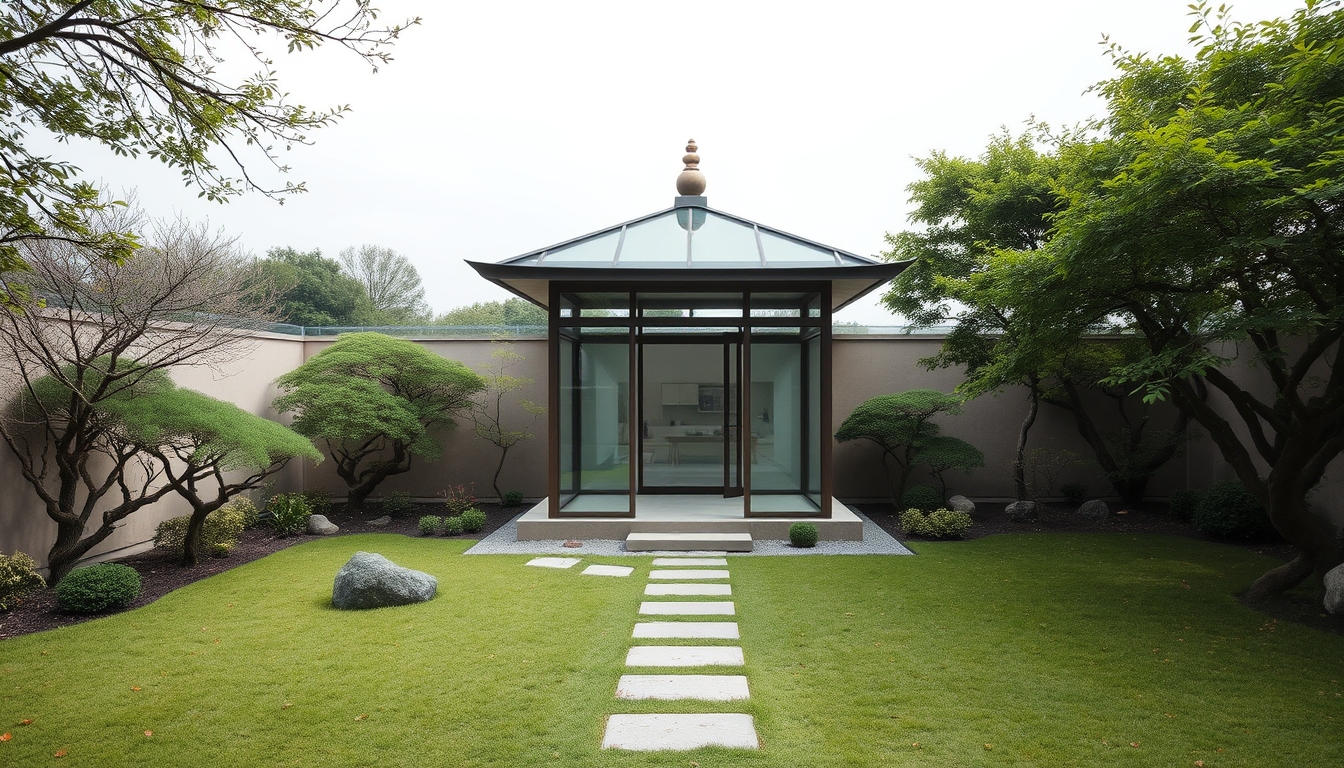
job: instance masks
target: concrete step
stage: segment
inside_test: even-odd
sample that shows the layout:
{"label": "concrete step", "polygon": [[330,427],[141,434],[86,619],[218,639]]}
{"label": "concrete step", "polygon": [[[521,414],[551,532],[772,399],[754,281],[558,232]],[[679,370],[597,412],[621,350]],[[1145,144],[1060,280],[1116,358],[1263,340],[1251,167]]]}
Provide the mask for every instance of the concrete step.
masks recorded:
{"label": "concrete step", "polygon": [[631,551],[693,551],[710,550],[748,552],[753,550],[753,541],[751,533],[737,532],[730,533],[704,532],[699,533],[671,532],[632,532],[626,538],[626,550]]}

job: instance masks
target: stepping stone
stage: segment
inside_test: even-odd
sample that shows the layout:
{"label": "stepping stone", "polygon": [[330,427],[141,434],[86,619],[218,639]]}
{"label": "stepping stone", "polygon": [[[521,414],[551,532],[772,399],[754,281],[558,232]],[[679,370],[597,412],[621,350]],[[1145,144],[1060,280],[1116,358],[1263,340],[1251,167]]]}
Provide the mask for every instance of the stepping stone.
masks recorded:
{"label": "stepping stone", "polygon": [[580,562],[580,558],[540,557],[531,560],[525,564],[529,566],[549,568],[567,569]]}
{"label": "stepping stone", "polygon": [[752,716],[744,714],[617,714],[609,718],[602,744],[602,749],[618,749],[635,751],[690,750],[708,746],[716,746],[738,749],[759,749],[759,743]]}
{"label": "stepping stone", "polygon": [[616,690],[616,698],[626,700],[672,700],[691,699],[707,701],[729,701],[749,699],[747,679],[744,675],[622,675]]}
{"label": "stepping stone", "polygon": [[729,571],[725,570],[655,570],[650,573],[650,580],[691,580],[724,579],[729,578]]}
{"label": "stepping stone", "polygon": [[643,601],[640,606],[639,614],[644,615],[734,615],[735,611],[734,603],[730,601],[709,601],[687,602],[661,601]]}
{"label": "stepping stone", "polygon": [[739,629],[737,622],[640,622],[635,624],[632,637],[637,638],[740,639]]}
{"label": "stepping stone", "polygon": [[643,593],[647,596],[728,596],[732,594],[730,584],[647,584]]}
{"label": "stepping stone", "polygon": [[629,667],[689,667],[712,666],[744,666],[743,648],[735,646],[635,646],[629,649],[625,664]]}
{"label": "stepping stone", "polygon": [[727,558],[691,558],[669,557],[655,558],[652,562],[652,566],[727,566]]}
{"label": "stepping stone", "polygon": [[633,567],[605,565],[599,565],[595,564],[589,566],[582,571],[581,575],[609,576],[620,577],[627,577],[634,571]]}

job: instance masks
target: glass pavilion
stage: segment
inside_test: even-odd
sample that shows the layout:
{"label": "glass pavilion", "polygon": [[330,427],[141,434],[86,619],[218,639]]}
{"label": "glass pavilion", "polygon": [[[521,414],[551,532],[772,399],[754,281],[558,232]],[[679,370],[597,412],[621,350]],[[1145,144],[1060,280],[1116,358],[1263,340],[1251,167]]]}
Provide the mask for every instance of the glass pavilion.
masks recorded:
{"label": "glass pavilion", "polygon": [[831,517],[831,313],[895,277],[906,265],[874,261],[707,207],[695,154],[688,154],[674,207],[495,264],[469,262],[480,275],[549,310],[549,464],[547,514],[552,518],[635,517],[641,503],[664,494],[701,494],[740,499],[743,517]]}

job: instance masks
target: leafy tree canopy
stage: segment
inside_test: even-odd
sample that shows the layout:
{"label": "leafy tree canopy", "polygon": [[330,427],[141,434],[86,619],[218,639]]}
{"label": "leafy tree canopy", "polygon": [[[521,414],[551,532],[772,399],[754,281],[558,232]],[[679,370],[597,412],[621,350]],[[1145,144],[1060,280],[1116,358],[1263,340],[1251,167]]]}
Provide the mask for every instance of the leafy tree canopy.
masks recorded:
{"label": "leafy tree canopy", "polygon": [[306,363],[276,380],[284,394],[273,403],[280,412],[297,412],[292,427],[301,434],[324,440],[340,475],[350,487],[351,505],[358,507],[383,478],[409,470],[414,455],[427,459],[439,458],[443,447],[433,431],[455,426],[454,416],[467,413],[472,404],[472,396],[484,389],[485,381],[465,365],[436,355],[421,345],[373,332],[346,334]]}
{"label": "leafy tree canopy", "polygon": [[339,262],[323,257],[320,250],[300,251],[291,247],[270,249],[265,260],[259,262],[265,274],[269,276],[277,287],[276,306],[283,322],[305,326],[357,326],[369,324],[376,319],[376,313],[363,284],[358,280],[344,273]]}
{"label": "leafy tree canopy", "polygon": [[469,326],[547,326],[548,318],[545,310],[527,301],[517,297],[499,301],[479,302],[471,305],[452,309],[438,316],[434,321],[436,325]]}
{"label": "leafy tree canopy", "polygon": [[[887,474],[893,504],[897,504],[903,493],[910,474],[916,466],[927,463],[942,482],[942,472],[955,468],[967,470],[983,464],[983,454],[976,465],[977,449],[956,438],[939,435],[940,427],[932,419],[940,413],[959,414],[963,400],[957,396],[926,389],[918,389],[871,398],[854,409],[841,425],[835,435],[837,441],[842,442],[863,439],[876,443],[882,450],[883,469]],[[897,465],[896,484],[892,486],[888,458]]]}
{"label": "leafy tree canopy", "polygon": [[[257,154],[277,173],[289,170],[279,160],[280,149],[309,142],[308,132],[338,120],[347,107],[316,111],[290,101],[277,82],[265,40],[275,40],[293,53],[330,43],[347,48],[375,67],[390,60],[390,46],[405,25],[376,27],[377,9],[362,1],[326,6],[310,0],[233,0],[215,4],[170,0],[27,0],[0,5],[0,180],[0,272],[24,268],[17,243],[51,237],[73,240],[114,261],[130,256],[137,244],[133,230],[102,231],[91,224],[88,215],[103,209],[107,202],[69,161],[39,153],[32,145],[32,136],[51,135],[64,142],[76,137],[101,143],[117,156],[148,156],[180,171],[185,184],[209,199],[222,201],[251,190],[278,197],[304,190],[301,182],[275,186],[255,176],[246,159]],[[241,71],[235,64],[250,57],[255,72],[232,78],[221,73]]]}
{"label": "leafy tree canopy", "polygon": [[365,243],[357,249],[352,247],[341,250],[339,261],[345,273],[362,284],[380,324],[403,324],[423,322],[427,318],[428,308],[424,302],[424,291],[419,273],[407,257],[391,249]]}

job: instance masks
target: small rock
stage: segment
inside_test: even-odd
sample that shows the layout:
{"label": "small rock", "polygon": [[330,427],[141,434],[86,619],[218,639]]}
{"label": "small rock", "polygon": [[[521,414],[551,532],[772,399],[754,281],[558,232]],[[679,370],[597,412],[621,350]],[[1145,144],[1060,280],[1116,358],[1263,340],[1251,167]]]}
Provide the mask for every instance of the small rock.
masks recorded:
{"label": "small rock", "polygon": [[332,606],[339,609],[360,609],[409,604],[428,601],[437,593],[437,579],[431,575],[396,565],[382,555],[360,551],[355,553],[336,575],[333,587]]}
{"label": "small rock", "polygon": [[971,500],[964,496],[960,495],[955,495],[948,499],[948,508],[954,511],[963,512],[967,514],[975,514],[976,506]]}
{"label": "small rock", "polygon": [[1029,501],[1018,501],[1010,504],[1005,508],[1005,513],[1009,520],[1015,522],[1026,522],[1036,520],[1039,516],[1039,511],[1038,506],[1035,502]]}
{"label": "small rock", "polygon": [[368,522],[369,525],[374,526],[379,526],[379,527],[388,525],[391,521],[391,516],[385,515]]}
{"label": "small rock", "polygon": [[333,534],[339,531],[339,527],[328,520],[324,515],[318,514],[313,514],[309,517],[307,533],[311,535],[328,535]]}
{"label": "small rock", "polygon": [[566,540],[562,545],[563,547],[568,548],[579,548],[583,546],[582,541],[572,540]]}
{"label": "small rock", "polygon": [[1086,502],[1081,505],[1078,510],[1078,514],[1083,517],[1093,519],[1104,519],[1110,517],[1110,511],[1108,505],[1103,501],[1098,499],[1094,499]]}
{"label": "small rock", "polygon": [[1344,563],[1327,572],[1324,578],[1325,594],[1323,603],[1326,610],[1333,614],[1344,614]]}

